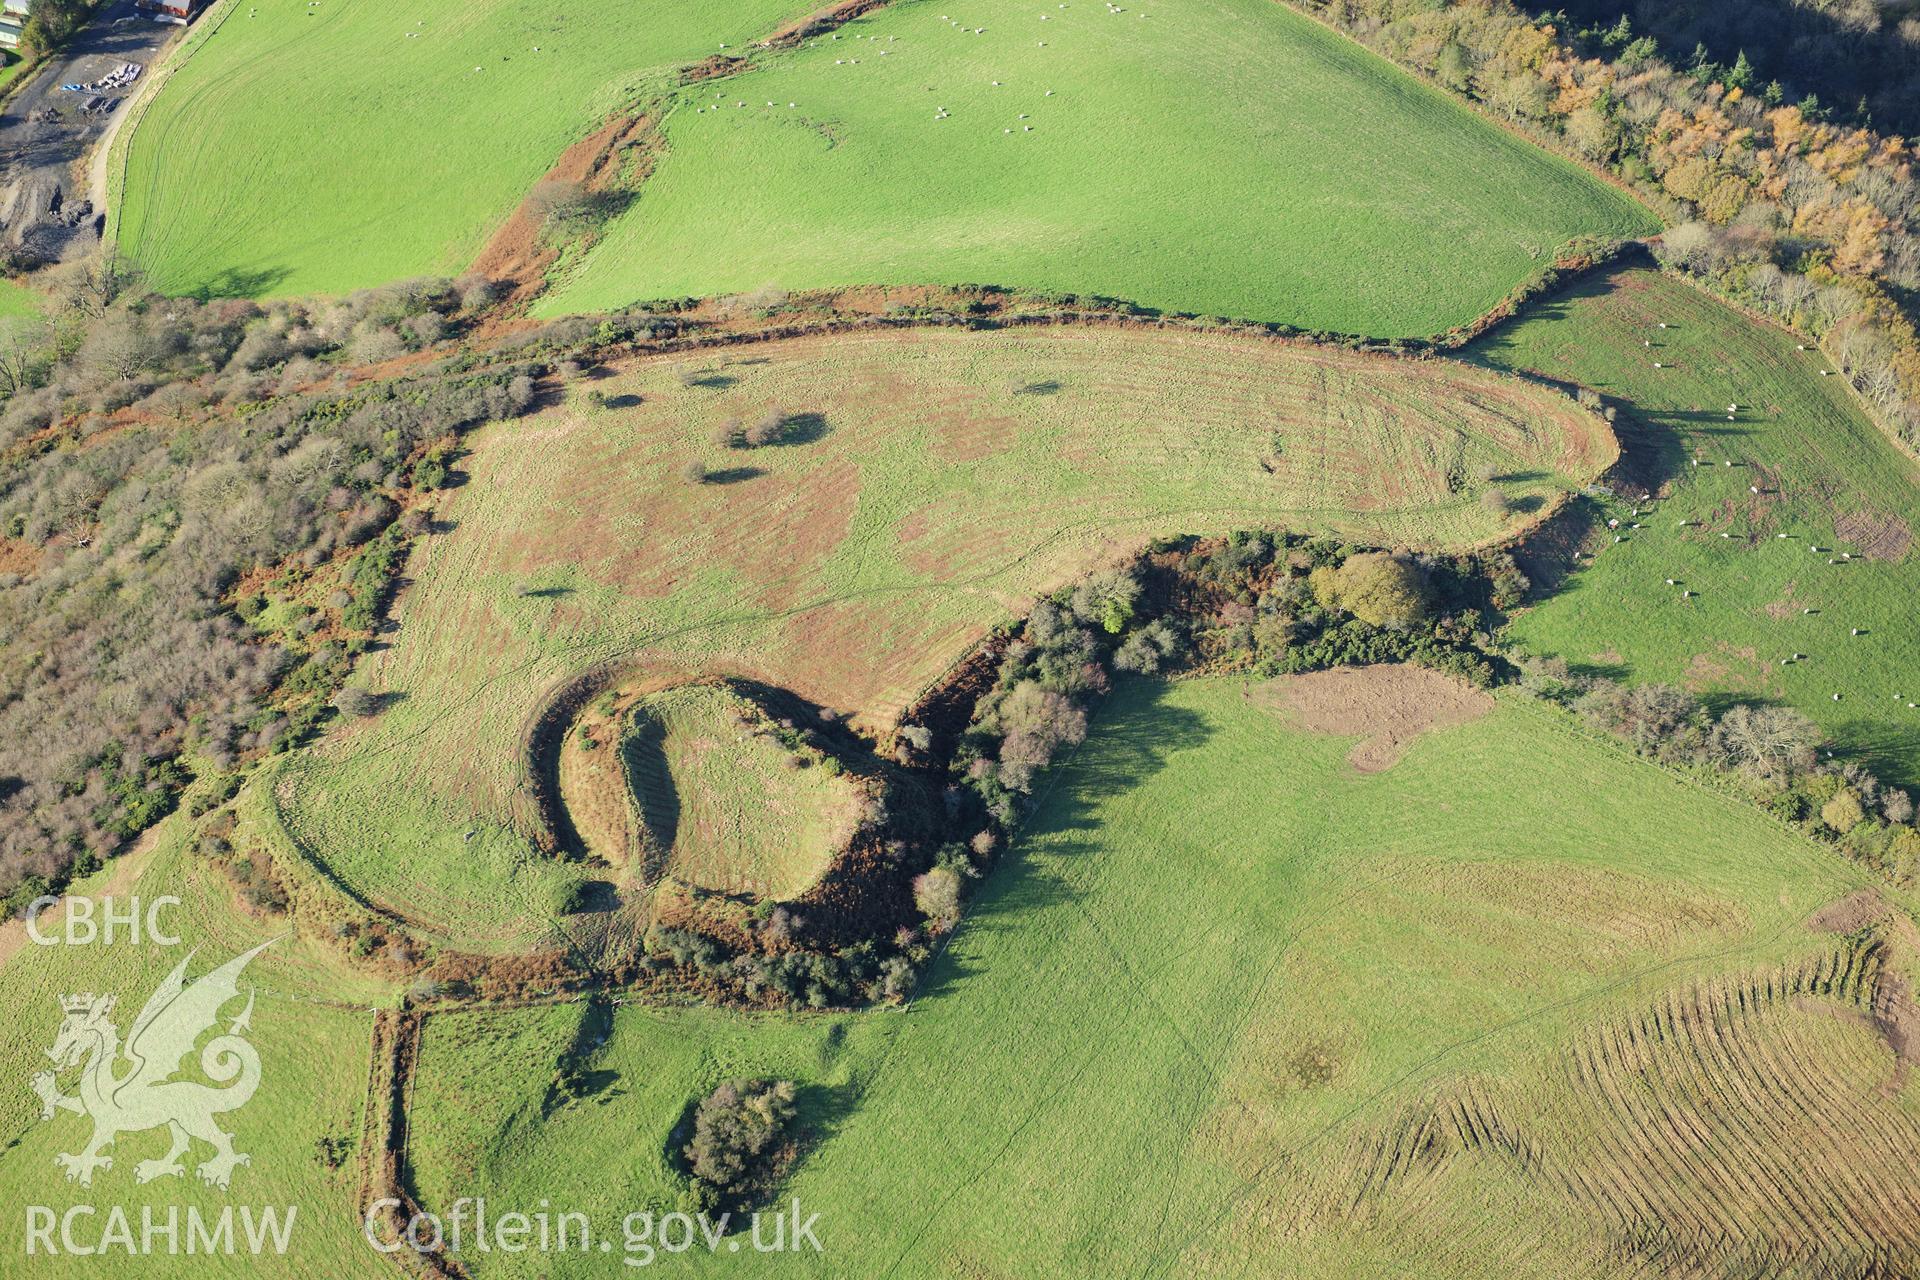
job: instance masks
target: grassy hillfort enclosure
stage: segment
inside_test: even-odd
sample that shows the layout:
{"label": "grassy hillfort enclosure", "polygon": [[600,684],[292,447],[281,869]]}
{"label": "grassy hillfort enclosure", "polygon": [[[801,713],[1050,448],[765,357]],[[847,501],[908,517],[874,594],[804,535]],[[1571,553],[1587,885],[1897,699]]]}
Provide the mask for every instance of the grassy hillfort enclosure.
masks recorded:
{"label": "grassy hillfort enclosure", "polygon": [[[1913,460],[1920,150],[1748,63],[1682,62],[1629,19],[1529,18],[1502,0],[850,0],[821,9],[795,0],[213,0],[118,101],[83,68],[121,9],[37,0],[35,72],[0,123],[0,182],[0,725],[0,1190],[0,1276],[549,1280],[640,1274],[882,1280],[1282,1277],[1292,1280],[1900,1280],[1920,1274],[1920,625],[1920,465]],[[257,1213],[296,1213],[285,1246],[101,1248],[110,1215]],[[590,1236],[523,1250],[422,1239],[515,1216],[576,1215]],[[178,937],[38,936],[140,902]],[[763,1254],[750,1215],[783,1207],[820,1246]],[[45,160],[76,120],[112,119],[108,150]],[[106,187],[106,209],[43,187],[68,161]],[[77,248],[44,264],[35,217]]]}
{"label": "grassy hillfort enclosure", "polygon": [[692,886],[780,899],[798,896],[819,877],[827,854],[858,800],[852,784],[820,761],[795,755],[766,732],[752,732],[764,717],[743,700],[711,685],[686,685],[645,698],[631,709],[616,755],[640,817],[641,843],[662,860],[664,873]]}
{"label": "grassy hillfort enclosure", "polygon": [[[928,329],[771,343],[641,362],[572,394],[567,405],[477,436],[462,485],[442,513],[453,529],[427,543],[395,608],[399,635],[366,665],[373,686],[397,696],[391,710],[284,761],[269,788],[290,838],[362,893],[471,944],[507,946],[545,928],[563,870],[529,849],[539,824],[523,786],[523,741],[545,704],[577,674],[604,663],[659,681],[709,674],[761,678],[880,730],[975,641],[1033,596],[1161,535],[1272,523],[1437,547],[1468,547],[1521,527],[1527,514],[1497,515],[1479,500],[1493,477],[1534,512],[1609,465],[1615,445],[1604,423],[1554,390],[1449,364],[1288,346],[1257,339],[1065,328],[984,335]],[[781,440],[746,450],[714,443],[716,429],[743,432],[774,415]],[[705,483],[689,485],[681,473],[689,458],[708,468]]]}
{"label": "grassy hillfort enclosure", "polygon": [[[1466,322],[1544,266],[1568,238],[1649,231],[1648,215],[1594,179],[1495,130],[1458,105],[1268,0],[1114,12],[1092,2],[1032,8],[997,0],[948,19],[933,0],[896,4],[784,53],[757,53],[748,71],[673,90],[669,70],[771,33],[803,8],[770,0],[742,6],[475,3],[445,16],[337,0],[240,3],[153,103],[132,140],[118,243],[168,290],[254,296],[343,291],[425,272],[455,273],[563,150],[618,107],[660,118],[659,157],[632,207],[540,307],[547,313],[605,310],[648,298],[854,283],[990,283],[1118,296],[1149,306],[1380,335],[1426,334]],[[219,196],[223,178],[247,174],[250,199],[236,210]]]}

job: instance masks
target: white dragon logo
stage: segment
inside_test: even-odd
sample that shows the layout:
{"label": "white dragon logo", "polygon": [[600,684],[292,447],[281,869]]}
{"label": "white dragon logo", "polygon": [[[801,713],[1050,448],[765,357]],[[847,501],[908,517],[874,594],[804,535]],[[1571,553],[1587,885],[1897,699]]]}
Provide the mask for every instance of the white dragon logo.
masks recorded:
{"label": "white dragon logo", "polygon": [[[42,1102],[41,1120],[51,1120],[60,1109],[92,1117],[95,1126],[91,1139],[80,1152],[54,1156],[68,1179],[89,1187],[96,1169],[112,1169],[112,1158],[100,1153],[120,1135],[167,1126],[172,1143],[164,1158],[140,1161],[135,1170],[138,1183],[185,1173],[181,1159],[195,1138],[213,1146],[215,1154],[197,1165],[200,1179],[225,1190],[237,1165],[250,1163],[250,1157],[234,1149],[231,1136],[214,1123],[214,1116],[240,1108],[253,1096],[262,1074],[257,1052],[241,1035],[249,1028],[254,1002],[250,988],[245,1007],[223,1033],[210,1040],[198,1055],[201,1071],[226,1087],[217,1088],[192,1080],[172,1080],[203,1034],[217,1025],[221,1008],[240,994],[237,979],[248,963],[277,938],[238,956],[190,984],[184,975],[192,954],[180,962],[149,998],[133,1022],[124,1050],[112,1017],[114,996],[76,995],[60,998],[66,1017],[54,1045],[46,1051],[55,1069],[38,1073],[30,1083]],[[59,1092],[57,1074],[84,1062],[73,1096]]]}

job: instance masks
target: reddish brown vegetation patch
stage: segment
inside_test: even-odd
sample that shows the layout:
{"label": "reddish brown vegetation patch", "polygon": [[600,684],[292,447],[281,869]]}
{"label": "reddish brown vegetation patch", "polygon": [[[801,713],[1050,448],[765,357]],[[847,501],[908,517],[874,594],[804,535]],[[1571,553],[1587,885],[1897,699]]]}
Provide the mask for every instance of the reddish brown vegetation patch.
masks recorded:
{"label": "reddish brown vegetation patch", "polygon": [[1807,921],[1808,927],[1816,932],[1848,934],[1878,922],[1887,912],[1887,906],[1873,890],[1862,888],[1818,909]]}
{"label": "reddish brown vegetation patch", "polygon": [[[558,257],[557,251],[543,242],[541,218],[530,193],[491,238],[469,269],[474,273],[512,286],[506,300],[510,307],[526,303],[545,286],[545,273]],[[639,145],[651,131],[647,117],[614,116],[597,131],[568,147],[541,182],[568,182],[600,190],[619,172],[616,157],[625,149]]]}
{"label": "reddish brown vegetation patch", "polygon": [[746,59],[724,54],[715,54],[683,71],[681,77],[682,84],[693,84],[730,75],[745,65]]}
{"label": "reddish brown vegetation patch", "polygon": [[885,7],[889,0],[840,0],[840,2],[823,8],[783,26],[761,42],[763,46],[771,48],[796,44],[803,38],[841,25],[872,11]]}
{"label": "reddish brown vegetation patch", "polygon": [[1696,693],[1717,690],[1744,690],[1768,687],[1772,674],[1772,666],[1761,659],[1752,647],[1735,648],[1722,642],[1716,645],[1715,652],[1694,654],[1684,672],[1682,683],[1688,690]]}
{"label": "reddish brown vegetation patch", "polygon": [[38,571],[41,555],[39,549],[24,541],[0,537],[0,574],[16,573],[24,577],[31,577]]}
{"label": "reddish brown vegetation patch", "polygon": [[1913,535],[1908,525],[1897,516],[1871,512],[1851,512],[1836,519],[1835,528],[1838,538],[1858,548],[1858,553],[1868,559],[1891,561],[1900,561],[1908,554],[1913,542]]}
{"label": "reddish brown vegetation patch", "polygon": [[1276,679],[1248,694],[1266,706],[1288,716],[1304,728],[1320,733],[1363,738],[1347,757],[1356,770],[1364,773],[1379,772],[1395,764],[1415,738],[1427,732],[1474,721],[1493,709],[1493,700],[1487,693],[1461,680],[1419,666],[1383,664],[1365,667],[1344,667]]}

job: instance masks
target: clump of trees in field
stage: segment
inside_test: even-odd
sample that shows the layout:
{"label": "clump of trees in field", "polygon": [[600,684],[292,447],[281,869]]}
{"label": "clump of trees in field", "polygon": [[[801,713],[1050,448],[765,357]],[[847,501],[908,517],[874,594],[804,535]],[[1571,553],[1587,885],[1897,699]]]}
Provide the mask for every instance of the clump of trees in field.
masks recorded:
{"label": "clump of trees in field", "polygon": [[[0,898],[11,908],[89,869],[170,809],[194,771],[229,771],[248,758],[287,747],[322,716],[370,636],[407,544],[430,527],[419,499],[446,482],[454,440],[468,426],[530,409],[538,364],[508,356],[483,362],[452,354],[399,378],[359,380],[366,362],[440,345],[469,322],[487,291],[472,282],[417,281],[321,303],[177,300],[146,295],[136,274],[111,256],[63,271],[50,317],[0,324]],[[353,715],[372,709],[351,690],[339,709]]]}
{"label": "clump of trees in field", "polygon": [[1129,566],[1097,574],[1037,605],[1001,655],[992,687],[979,699],[952,761],[961,802],[955,827],[981,826],[976,843],[949,845],[914,883],[916,905],[935,933],[952,929],[970,882],[985,872],[997,843],[995,831],[1011,824],[1030,799],[1038,774],[1086,738],[1089,707],[1109,688],[1114,672],[1152,674],[1184,666],[1275,674],[1390,661],[1416,661],[1485,686],[1512,670],[1490,647],[1489,616],[1517,604],[1529,585],[1505,553],[1424,558],[1281,534],[1248,532],[1209,542],[1182,540],[1162,544]]}
{"label": "clump of trees in field", "polygon": [[810,437],[809,428],[817,428],[822,420],[815,414],[793,414],[775,406],[759,416],[749,425],[736,418],[728,418],[715,430],[714,443],[733,449],[754,449],[787,443]]}
{"label": "clump of trees in field", "polygon": [[544,179],[535,185],[526,199],[525,209],[547,240],[560,244],[574,244],[583,249],[599,238],[607,225],[632,203],[632,193],[621,189],[596,189],[578,181],[566,179]]}
{"label": "clump of trees in field", "polygon": [[746,1205],[777,1178],[783,1153],[797,1109],[795,1084],[790,1080],[734,1079],[722,1083],[694,1106],[693,1135],[680,1150],[691,1180],[693,1197],[700,1210],[711,1213],[730,1211]]}
{"label": "clump of trees in field", "polygon": [[1162,550],[1155,563],[1187,585],[1186,625],[1198,658],[1212,666],[1271,675],[1380,662],[1411,661],[1487,686],[1506,673],[1506,664],[1492,648],[1489,631],[1498,612],[1518,605],[1531,585],[1506,552],[1489,552],[1453,557],[1414,555],[1348,547],[1331,540],[1246,532],[1213,544]]}
{"label": "clump of trees in field", "polygon": [[1349,556],[1337,565],[1327,564],[1315,568],[1309,576],[1309,585],[1319,603],[1330,611],[1347,613],[1374,627],[1404,631],[1424,621],[1429,611],[1428,590],[1425,571],[1412,556],[1373,552]]}

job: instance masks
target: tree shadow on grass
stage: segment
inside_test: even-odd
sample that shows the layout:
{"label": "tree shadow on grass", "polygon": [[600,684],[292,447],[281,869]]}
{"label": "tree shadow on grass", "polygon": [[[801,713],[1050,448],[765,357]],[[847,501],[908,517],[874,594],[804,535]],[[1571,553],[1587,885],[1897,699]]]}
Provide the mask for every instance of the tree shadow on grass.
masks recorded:
{"label": "tree shadow on grass", "polygon": [[1905,788],[1920,785],[1920,774],[1916,774],[1912,761],[1920,758],[1920,729],[1908,728],[1872,719],[1861,718],[1844,721],[1831,731],[1832,746],[1836,758],[1858,760],[1884,783]]}
{"label": "tree shadow on grass", "polygon": [[753,466],[735,466],[711,471],[706,474],[704,482],[711,485],[727,485],[745,482],[766,475],[765,469]]}
{"label": "tree shadow on grass", "polygon": [[254,297],[274,289],[291,274],[290,269],[274,267],[257,270],[225,269],[187,295],[202,303],[218,298],[243,298]]}
{"label": "tree shadow on grass", "polygon": [[[1165,767],[1172,754],[1204,745],[1213,730],[1201,714],[1166,704],[1167,681],[1129,676],[1091,718],[1087,743],[1070,755],[1065,755],[1035,781],[1033,809],[968,909],[960,942],[977,945],[981,936],[1031,927],[1037,915],[1064,907],[1081,896],[1076,877],[1069,879],[1062,860],[1105,857],[1112,851],[1103,846],[1101,808],[1107,798],[1143,784]],[[936,998],[959,986],[970,972],[966,962],[949,947],[929,970],[915,999]]]}
{"label": "tree shadow on grass", "polygon": [[1582,661],[1570,661],[1568,663],[1568,673],[1574,676],[1588,678],[1601,678],[1617,681],[1623,681],[1629,678],[1632,673],[1630,666],[1621,662],[1609,662],[1592,660]]}
{"label": "tree shadow on grass", "polygon": [[824,415],[812,411],[788,415],[782,420],[780,434],[773,444],[777,446],[798,446],[816,442],[830,433],[831,429]]}
{"label": "tree shadow on grass", "polygon": [[[796,1113],[793,1132],[796,1149],[792,1158],[781,1172],[781,1184],[788,1183],[813,1155],[827,1145],[844,1127],[856,1110],[859,1090],[857,1085],[850,1081],[842,1085],[830,1087],[816,1083],[802,1083],[796,1090]],[[843,1024],[836,1023],[834,1030],[840,1030]]]}

